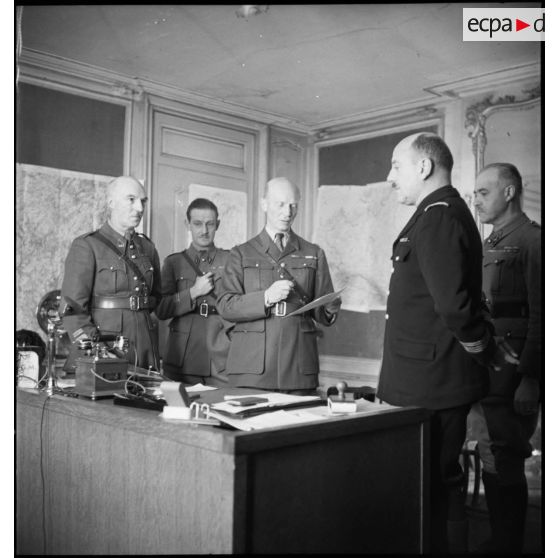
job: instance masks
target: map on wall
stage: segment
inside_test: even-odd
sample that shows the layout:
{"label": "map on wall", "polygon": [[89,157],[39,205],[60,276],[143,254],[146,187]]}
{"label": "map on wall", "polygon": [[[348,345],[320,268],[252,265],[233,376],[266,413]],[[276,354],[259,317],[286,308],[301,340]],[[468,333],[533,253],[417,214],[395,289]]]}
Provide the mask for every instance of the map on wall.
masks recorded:
{"label": "map on wall", "polygon": [[[190,184],[188,190],[188,203],[197,198],[204,198],[213,202],[218,208],[220,222],[220,226],[215,236],[215,245],[220,248],[229,249],[236,245],[243,243],[247,240],[247,197],[246,192],[194,184]],[[191,241],[191,236],[188,231],[188,245]]]}
{"label": "map on wall", "polygon": [[391,255],[393,242],[414,211],[414,207],[404,206],[398,203],[396,196],[389,183],[380,182],[363,186],[320,186],[318,192],[313,241],[324,249],[329,265],[335,291],[344,288],[342,296],[342,309],[363,312],[385,309],[391,270]]}

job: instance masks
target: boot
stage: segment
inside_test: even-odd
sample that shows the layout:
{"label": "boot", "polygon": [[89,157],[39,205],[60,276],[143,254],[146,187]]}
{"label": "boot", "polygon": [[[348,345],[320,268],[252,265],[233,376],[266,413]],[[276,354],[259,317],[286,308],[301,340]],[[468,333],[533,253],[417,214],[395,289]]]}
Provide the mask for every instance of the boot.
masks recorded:
{"label": "boot", "polygon": [[465,511],[466,490],[465,483],[450,487],[448,491],[448,518],[446,523],[446,527],[448,547],[448,554],[466,554],[468,551],[468,523]]}
{"label": "boot", "polygon": [[482,544],[475,550],[475,554],[520,554],[522,550],[527,506],[527,486],[526,482],[505,486],[500,486],[496,475],[483,471],[482,476],[491,527],[491,538]]}
{"label": "boot", "polygon": [[467,554],[468,550],[468,523],[466,519],[457,521],[447,520],[447,527],[448,549],[449,554]]}
{"label": "boot", "polygon": [[508,554],[521,554],[523,549],[525,525],[528,499],[528,490],[525,478],[523,482],[499,487],[500,501],[502,507],[501,511],[502,521],[499,536],[500,547]]}

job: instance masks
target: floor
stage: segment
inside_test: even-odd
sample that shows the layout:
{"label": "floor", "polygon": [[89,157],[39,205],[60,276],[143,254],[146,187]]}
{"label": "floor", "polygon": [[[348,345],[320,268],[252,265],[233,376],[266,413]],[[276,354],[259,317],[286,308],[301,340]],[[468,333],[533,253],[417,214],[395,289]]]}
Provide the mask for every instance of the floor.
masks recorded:
{"label": "floor", "polygon": [[[526,460],[526,472],[529,488],[529,501],[526,522],[524,546],[524,555],[543,555],[544,544],[543,533],[543,518],[541,476],[541,460],[540,455],[536,455]],[[467,503],[467,511],[469,523],[469,549],[472,553],[480,544],[489,538],[490,532],[489,522],[482,482],[480,484],[478,499],[473,502],[474,484],[474,475],[471,469],[469,479],[469,493]]]}

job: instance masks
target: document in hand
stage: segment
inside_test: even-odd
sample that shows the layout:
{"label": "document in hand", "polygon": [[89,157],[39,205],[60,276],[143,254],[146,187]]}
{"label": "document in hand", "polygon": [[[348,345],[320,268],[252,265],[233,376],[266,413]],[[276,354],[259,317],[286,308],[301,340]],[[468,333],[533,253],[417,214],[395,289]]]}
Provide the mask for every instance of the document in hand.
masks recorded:
{"label": "document in hand", "polygon": [[285,318],[303,313],[313,309],[327,304],[333,301],[339,297],[343,289],[339,290],[339,291],[327,294],[320,297],[284,316]]}

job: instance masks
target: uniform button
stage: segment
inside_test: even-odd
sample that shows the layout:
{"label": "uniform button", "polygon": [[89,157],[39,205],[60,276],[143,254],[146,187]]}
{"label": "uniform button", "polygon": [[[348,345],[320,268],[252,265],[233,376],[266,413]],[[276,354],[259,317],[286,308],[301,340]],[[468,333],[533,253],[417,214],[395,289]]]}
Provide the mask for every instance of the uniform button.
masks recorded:
{"label": "uniform button", "polygon": [[395,259],[397,261],[399,261],[400,257],[398,256],[396,256]]}
{"label": "uniform button", "polygon": [[256,267],[259,267],[259,263],[256,263]]}
{"label": "uniform button", "polygon": [[134,259],[136,258],[136,255],[131,255],[131,258]]}
{"label": "uniform button", "polygon": [[134,276],[133,279],[136,280],[139,278],[136,276]]}
{"label": "uniform button", "polygon": [[389,314],[385,314],[385,319],[388,320],[389,318]]}
{"label": "uniform button", "polygon": [[139,287],[135,287],[135,291],[139,291]]}
{"label": "uniform button", "polygon": [[129,248],[130,246],[130,249],[134,249],[134,244],[130,244]]}
{"label": "uniform button", "polygon": [[391,272],[392,273],[396,270],[394,269],[396,268],[392,267]]}
{"label": "uniform button", "polygon": [[389,295],[390,293],[389,289],[386,294]]}

